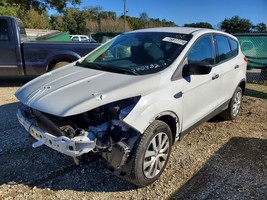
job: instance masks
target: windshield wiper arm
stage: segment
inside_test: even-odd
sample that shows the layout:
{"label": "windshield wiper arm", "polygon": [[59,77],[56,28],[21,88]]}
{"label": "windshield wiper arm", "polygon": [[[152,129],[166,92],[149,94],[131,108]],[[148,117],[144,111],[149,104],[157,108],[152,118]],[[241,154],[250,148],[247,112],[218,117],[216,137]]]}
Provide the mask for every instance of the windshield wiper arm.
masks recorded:
{"label": "windshield wiper arm", "polygon": [[139,75],[137,72],[127,68],[116,68],[113,70],[124,74],[136,75]]}

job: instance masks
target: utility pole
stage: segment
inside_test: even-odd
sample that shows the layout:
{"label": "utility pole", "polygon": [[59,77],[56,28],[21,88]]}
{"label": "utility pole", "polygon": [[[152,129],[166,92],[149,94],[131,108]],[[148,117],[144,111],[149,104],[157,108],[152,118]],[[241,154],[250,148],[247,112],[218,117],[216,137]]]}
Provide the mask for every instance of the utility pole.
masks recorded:
{"label": "utility pole", "polygon": [[126,11],[127,13],[126,8],[126,0],[124,0],[124,32],[126,32]]}

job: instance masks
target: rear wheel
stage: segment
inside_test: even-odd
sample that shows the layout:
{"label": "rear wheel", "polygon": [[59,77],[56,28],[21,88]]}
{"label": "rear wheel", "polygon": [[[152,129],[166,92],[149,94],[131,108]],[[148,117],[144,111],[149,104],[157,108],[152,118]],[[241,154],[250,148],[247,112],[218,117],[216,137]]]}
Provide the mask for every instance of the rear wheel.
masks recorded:
{"label": "rear wheel", "polygon": [[237,87],[231,100],[227,109],[221,113],[220,112],[220,116],[224,118],[229,120],[233,120],[237,117],[241,107],[242,98],[243,92],[241,88],[239,87]]}
{"label": "rear wheel", "polygon": [[168,161],[170,155],[172,143],[172,134],[170,129],[168,125],[162,121],[156,120],[147,128],[142,136],[141,140],[137,147],[134,157],[134,160],[132,164],[132,169],[130,175],[130,179],[129,181],[138,186],[141,187],[147,186],[157,180],[164,170]]}

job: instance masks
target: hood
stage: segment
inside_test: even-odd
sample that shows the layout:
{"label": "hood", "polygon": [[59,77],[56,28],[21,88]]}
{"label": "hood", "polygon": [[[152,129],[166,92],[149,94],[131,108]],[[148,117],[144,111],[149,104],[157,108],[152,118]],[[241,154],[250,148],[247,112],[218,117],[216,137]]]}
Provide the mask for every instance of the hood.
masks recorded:
{"label": "hood", "polygon": [[71,65],[45,74],[33,80],[26,84],[17,91],[15,95],[22,103],[28,105],[28,106],[43,112],[58,116],[69,116],[81,113],[106,104],[119,100],[136,96],[144,95],[150,91],[158,88],[160,81],[160,74],[156,74],[139,76],[121,74],[102,71],[75,66]]}

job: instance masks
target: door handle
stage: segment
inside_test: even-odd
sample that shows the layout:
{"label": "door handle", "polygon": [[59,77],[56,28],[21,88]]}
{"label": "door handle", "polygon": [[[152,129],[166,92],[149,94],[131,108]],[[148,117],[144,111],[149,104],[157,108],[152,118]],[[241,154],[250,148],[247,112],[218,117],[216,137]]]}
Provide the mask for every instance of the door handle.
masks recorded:
{"label": "door handle", "polygon": [[240,68],[239,67],[239,65],[237,65],[233,68],[236,69]]}
{"label": "door handle", "polygon": [[219,78],[219,74],[217,74],[213,76],[212,79],[213,80],[218,79]]}

